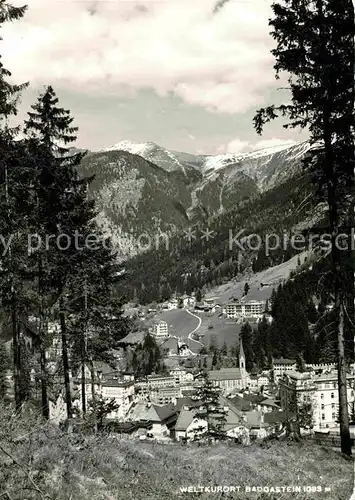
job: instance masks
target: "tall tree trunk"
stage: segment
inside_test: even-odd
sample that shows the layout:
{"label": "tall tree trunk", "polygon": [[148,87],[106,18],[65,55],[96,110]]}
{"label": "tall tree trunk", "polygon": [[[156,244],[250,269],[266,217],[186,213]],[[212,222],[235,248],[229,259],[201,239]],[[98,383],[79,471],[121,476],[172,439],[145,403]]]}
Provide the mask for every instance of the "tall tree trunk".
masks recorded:
{"label": "tall tree trunk", "polygon": [[70,382],[69,367],[68,344],[65,313],[64,306],[64,300],[62,297],[60,300],[60,325],[61,331],[62,353],[63,369],[64,375],[65,397],[67,412],[67,418],[70,419],[72,418],[72,403]]}
{"label": "tall tree trunk", "polygon": [[91,381],[91,392],[92,398],[93,412],[94,428],[94,432],[97,433],[98,426],[97,417],[97,396],[95,388],[95,384],[96,382],[95,378],[95,373],[93,361],[90,359],[88,362],[90,371]]}
{"label": "tall tree trunk", "polygon": [[87,282],[85,279],[84,292],[84,299],[85,319],[84,330],[81,336],[81,386],[82,408],[82,412],[84,416],[86,412],[86,390],[85,369],[85,365],[87,357],[87,349],[86,345],[87,339],[88,310],[88,299],[87,286]]}
{"label": "tall tree trunk", "polygon": [[49,412],[48,391],[47,363],[46,355],[46,351],[43,340],[42,338],[40,349],[40,361],[41,383],[41,396],[42,416],[47,420],[49,420],[50,416]]}
{"label": "tall tree trunk", "polygon": [[338,339],[338,380],[339,402],[339,418],[340,426],[341,448],[342,452],[349,456],[352,454],[350,433],[349,426],[348,404],[347,395],[347,387],[346,370],[344,346],[344,311],[342,299],[341,298],[339,306],[339,316]]}
{"label": "tall tree trunk", "polygon": [[39,254],[38,263],[38,283],[39,305],[39,325],[40,351],[40,362],[41,384],[41,398],[42,416],[48,421],[50,417],[49,411],[48,390],[48,377],[47,366],[46,345],[46,341],[48,337],[48,332],[47,323],[45,318],[44,307],[43,273],[43,264],[41,256]]}
{"label": "tall tree trunk", "polygon": [[[339,232],[339,215],[338,206],[340,194],[338,187],[332,159],[332,147],[330,137],[326,136],[325,144],[326,158],[330,165],[331,173],[330,180],[328,183],[328,200],[331,236],[331,242],[332,268],[334,284],[334,307],[337,318],[337,349],[338,371],[338,387],[339,409],[341,448],[342,452],[350,456],[351,454],[351,445],[348,410],[345,353],[344,324],[344,293],[343,289],[345,277],[341,260],[341,251],[338,246],[337,239]],[[343,252],[344,259],[348,256]]]}
{"label": "tall tree trunk", "polygon": [[21,368],[20,351],[19,332],[19,328],[17,318],[17,312],[16,293],[14,289],[14,285],[12,283],[11,290],[11,319],[12,325],[13,347],[13,357],[14,379],[14,391],[16,412],[21,412],[22,402],[20,387],[20,374]]}
{"label": "tall tree trunk", "polygon": [[[323,102],[323,136],[325,156],[325,171],[327,178],[327,198],[329,213],[329,222],[331,238],[331,247],[332,269],[334,284],[334,306],[337,317],[337,336],[338,380],[339,412],[341,445],[342,452],[351,456],[351,443],[349,427],[348,405],[347,401],[345,355],[344,338],[344,274],[342,270],[341,252],[338,246],[337,239],[339,234],[340,218],[340,204],[344,195],[338,180],[334,159],[333,140],[331,124],[331,117],[330,113],[333,95],[330,95],[328,77],[325,71],[323,77],[322,88],[324,89]],[[323,45],[324,41],[323,27],[325,22],[322,0],[317,0],[317,9],[319,18],[320,34],[320,40]],[[321,60],[326,61],[326,56],[327,52],[322,45],[320,48]]]}
{"label": "tall tree trunk", "polygon": [[[21,411],[22,401],[21,402],[20,383],[20,378],[21,364],[20,353],[19,330],[17,312],[17,300],[14,281],[12,248],[10,243],[9,252],[9,260],[11,276],[11,316],[12,330],[13,352],[13,368],[14,390],[15,406],[17,412]],[[9,192],[8,173],[7,165],[5,162],[5,196],[8,209],[7,213],[10,226],[11,228],[11,216]]]}
{"label": "tall tree trunk", "polygon": [[81,342],[81,388],[82,408],[82,412],[84,416],[86,413],[86,387],[85,366],[85,360],[84,341],[82,337]]}

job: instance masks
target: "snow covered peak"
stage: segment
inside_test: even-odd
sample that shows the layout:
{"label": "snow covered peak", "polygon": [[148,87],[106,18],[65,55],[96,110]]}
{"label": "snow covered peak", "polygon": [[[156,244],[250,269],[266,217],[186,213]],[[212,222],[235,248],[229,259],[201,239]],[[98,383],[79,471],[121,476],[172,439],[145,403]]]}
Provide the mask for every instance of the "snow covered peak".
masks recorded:
{"label": "snow covered peak", "polygon": [[203,171],[206,172],[213,170],[215,171],[224,168],[230,164],[237,163],[247,160],[255,160],[260,159],[264,157],[269,157],[281,152],[288,150],[302,148],[302,155],[309,147],[308,143],[297,143],[293,145],[287,144],[273,146],[258,150],[250,152],[238,153],[228,153],[220,155],[209,156],[207,157],[203,167]]}
{"label": "snow covered peak", "polygon": [[100,150],[100,152],[115,151],[120,151],[118,150],[129,152],[129,153],[141,155],[146,151],[156,146],[155,144],[150,142],[144,143],[136,143],[128,140],[124,140],[116,144],[104,149]]}
{"label": "snow covered peak", "polygon": [[[310,148],[309,142],[305,142],[272,146],[255,151],[240,153],[229,153],[211,156],[201,155],[196,155],[168,150],[152,142],[140,143],[124,140],[100,152],[115,151],[125,151],[140,156],[158,166],[167,172],[180,171],[186,175],[191,169],[198,171],[207,182],[213,181],[220,177],[231,178],[243,174],[253,179],[262,191],[268,189],[294,172],[298,167],[299,161]],[[290,167],[286,172],[283,166],[286,162]]]}

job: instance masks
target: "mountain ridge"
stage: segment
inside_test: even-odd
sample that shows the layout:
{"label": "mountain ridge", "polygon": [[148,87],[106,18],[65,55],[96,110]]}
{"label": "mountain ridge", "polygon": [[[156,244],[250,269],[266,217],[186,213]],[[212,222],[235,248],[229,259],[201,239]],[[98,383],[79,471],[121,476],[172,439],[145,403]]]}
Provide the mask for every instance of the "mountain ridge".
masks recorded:
{"label": "mountain ridge", "polygon": [[[245,163],[249,160],[259,160],[264,159],[263,168],[270,158],[276,155],[282,156],[283,152],[294,151],[295,160],[306,153],[311,148],[307,141],[300,142],[293,145],[282,145],[265,148],[249,152],[239,153],[229,153],[214,155],[204,155],[175,151],[164,148],[153,142],[140,143],[136,143],[129,141],[122,141],[112,146],[100,150],[97,152],[120,151],[125,151],[136,154],[153,163],[169,171],[181,169],[185,172],[185,168],[193,168],[208,177],[223,172],[223,170],[238,165],[245,169]],[[248,176],[252,171],[253,165],[248,169]],[[260,187],[264,186],[262,181]]]}
{"label": "mountain ridge", "polygon": [[197,155],[170,151],[153,143],[134,143],[125,141],[97,152],[88,152],[79,168],[81,175],[95,177],[90,189],[90,194],[96,201],[99,213],[97,221],[107,235],[111,236],[120,259],[134,256],[144,250],[145,246],[141,244],[143,239],[147,240],[163,233],[169,237],[182,231],[195,224],[203,224],[207,227],[209,220],[215,216],[219,216],[281,184],[301,170],[301,160],[310,148],[309,143],[303,142],[295,145],[276,148],[269,148],[249,153],[218,155]]}

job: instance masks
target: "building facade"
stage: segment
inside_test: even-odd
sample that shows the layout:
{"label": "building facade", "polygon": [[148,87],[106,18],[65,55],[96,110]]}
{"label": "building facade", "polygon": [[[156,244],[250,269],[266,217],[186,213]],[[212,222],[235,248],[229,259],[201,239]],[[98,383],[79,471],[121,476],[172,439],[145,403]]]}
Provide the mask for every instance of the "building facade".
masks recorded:
{"label": "building facade", "polygon": [[[334,429],[339,427],[338,419],[339,411],[338,384],[338,375],[336,369],[318,374],[313,371],[309,371],[302,373],[292,371],[285,373],[279,380],[279,386],[281,407],[285,410],[294,409],[295,405],[299,407],[306,402],[312,405],[312,422],[315,429]],[[350,415],[354,407],[354,374],[347,373],[347,389],[348,409]]]}
{"label": "building facade", "polygon": [[229,394],[233,393],[237,389],[243,389],[250,385],[250,379],[249,375],[246,370],[246,363],[244,351],[242,341],[240,342],[239,363],[239,368],[222,368],[219,370],[213,370],[208,373],[209,380],[221,388],[224,394]]}
{"label": "building facade", "polygon": [[167,337],[168,335],[168,326],[167,322],[163,321],[159,321],[154,323],[152,332],[154,336],[159,337]]}
{"label": "building facade", "polygon": [[224,311],[228,318],[240,319],[241,318],[262,318],[264,311],[265,311],[266,301],[248,300],[250,301],[241,301],[227,304],[224,309]]}

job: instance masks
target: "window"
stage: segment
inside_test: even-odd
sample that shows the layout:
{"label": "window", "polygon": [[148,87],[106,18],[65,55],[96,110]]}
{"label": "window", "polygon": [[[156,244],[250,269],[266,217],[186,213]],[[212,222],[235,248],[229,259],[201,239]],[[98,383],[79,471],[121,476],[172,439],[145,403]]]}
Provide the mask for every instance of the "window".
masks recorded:
{"label": "window", "polygon": [[336,418],[336,414],[334,411],[332,414],[332,420],[335,420]]}
{"label": "window", "polygon": [[332,392],[331,394],[331,398],[334,399],[334,393]]}
{"label": "window", "polygon": [[336,389],[337,388],[337,384],[335,381],[333,384],[333,388]]}
{"label": "window", "polygon": [[332,409],[335,409],[335,403],[332,403],[331,406]]}
{"label": "window", "polygon": [[321,416],[321,419],[324,420],[325,420],[325,416],[324,412]]}
{"label": "window", "polygon": [[324,394],[322,392],[321,394],[321,398],[323,401],[324,397]]}
{"label": "window", "polygon": [[322,411],[323,409],[324,411],[325,406],[323,403],[321,406]]}

